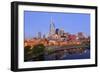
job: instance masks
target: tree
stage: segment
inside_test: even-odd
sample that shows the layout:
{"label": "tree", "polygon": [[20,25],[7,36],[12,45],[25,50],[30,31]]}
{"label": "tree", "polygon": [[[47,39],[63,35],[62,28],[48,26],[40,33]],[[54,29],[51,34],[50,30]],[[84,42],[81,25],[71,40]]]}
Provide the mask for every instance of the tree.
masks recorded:
{"label": "tree", "polygon": [[24,61],[28,61],[31,56],[31,52],[30,54],[31,50],[31,48],[30,50],[31,46],[25,46],[24,49]]}
{"label": "tree", "polygon": [[45,48],[46,47],[42,44],[37,44],[39,45],[35,45],[32,49],[33,60],[38,61],[44,60]]}

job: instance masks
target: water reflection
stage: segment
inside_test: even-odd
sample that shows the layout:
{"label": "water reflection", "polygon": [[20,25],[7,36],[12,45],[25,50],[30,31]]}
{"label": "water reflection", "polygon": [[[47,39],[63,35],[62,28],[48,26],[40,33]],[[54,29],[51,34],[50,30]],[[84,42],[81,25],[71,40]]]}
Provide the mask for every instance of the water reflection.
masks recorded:
{"label": "water reflection", "polygon": [[50,55],[45,55],[45,60],[65,60],[78,59],[89,59],[90,57],[90,49],[85,49],[83,52],[79,53],[69,53],[65,51],[60,52],[58,53],[54,53]]}

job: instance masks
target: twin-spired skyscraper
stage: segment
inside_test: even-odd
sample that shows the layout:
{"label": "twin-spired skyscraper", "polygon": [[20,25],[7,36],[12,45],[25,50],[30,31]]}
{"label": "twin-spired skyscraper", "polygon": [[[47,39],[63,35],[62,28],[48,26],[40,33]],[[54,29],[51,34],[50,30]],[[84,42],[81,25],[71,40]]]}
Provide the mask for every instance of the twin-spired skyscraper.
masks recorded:
{"label": "twin-spired skyscraper", "polygon": [[56,31],[55,26],[55,25],[51,16],[50,27],[49,35],[51,35],[55,34],[55,29]]}

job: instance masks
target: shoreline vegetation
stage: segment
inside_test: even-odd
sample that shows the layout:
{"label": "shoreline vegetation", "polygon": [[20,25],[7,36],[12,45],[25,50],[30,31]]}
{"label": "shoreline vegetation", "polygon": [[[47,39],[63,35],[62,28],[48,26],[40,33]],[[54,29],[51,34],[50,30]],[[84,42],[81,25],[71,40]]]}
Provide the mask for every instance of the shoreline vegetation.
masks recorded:
{"label": "shoreline vegetation", "polygon": [[90,50],[90,41],[88,40],[81,40],[83,41],[76,43],[78,42],[72,41],[74,42],[70,41],[72,42],[67,42],[66,46],[65,44],[56,45],[52,44],[48,45],[43,44],[43,41],[41,44],[41,42],[35,45],[30,45],[32,46],[29,45],[25,46],[24,49],[24,60],[25,62],[32,61],[46,61],[49,59],[45,59],[45,55],[46,57],[50,57],[51,55],[52,59],[50,60],[61,60],[61,56],[62,58],[64,54],[72,55],[77,54],[81,54],[85,52],[85,50],[88,50],[86,49]]}

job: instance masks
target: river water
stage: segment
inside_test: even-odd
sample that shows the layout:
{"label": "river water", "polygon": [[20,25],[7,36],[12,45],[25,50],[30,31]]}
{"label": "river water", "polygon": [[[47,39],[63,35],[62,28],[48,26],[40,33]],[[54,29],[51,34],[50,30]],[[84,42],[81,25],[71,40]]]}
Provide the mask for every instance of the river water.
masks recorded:
{"label": "river water", "polygon": [[85,51],[84,49],[84,52],[80,54],[81,53],[72,54],[68,54],[64,53],[62,56],[58,56],[58,57],[53,54],[48,56],[45,56],[45,60],[70,60],[74,59],[72,60],[77,59],[89,59],[90,57],[90,49],[86,49]]}

